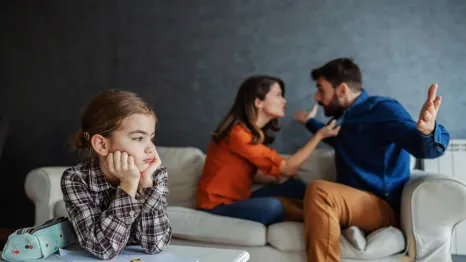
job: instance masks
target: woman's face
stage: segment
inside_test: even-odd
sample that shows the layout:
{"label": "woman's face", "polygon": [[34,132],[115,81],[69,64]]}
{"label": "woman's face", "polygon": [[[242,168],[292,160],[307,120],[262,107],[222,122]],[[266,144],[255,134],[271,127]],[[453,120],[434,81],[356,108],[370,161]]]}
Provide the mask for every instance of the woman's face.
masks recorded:
{"label": "woman's face", "polygon": [[285,108],[286,102],[279,84],[278,83],[274,83],[271,87],[269,91],[266,95],[264,100],[260,101],[258,106],[256,102],[256,107],[260,108],[264,114],[271,118],[277,118],[284,117],[285,113]]}

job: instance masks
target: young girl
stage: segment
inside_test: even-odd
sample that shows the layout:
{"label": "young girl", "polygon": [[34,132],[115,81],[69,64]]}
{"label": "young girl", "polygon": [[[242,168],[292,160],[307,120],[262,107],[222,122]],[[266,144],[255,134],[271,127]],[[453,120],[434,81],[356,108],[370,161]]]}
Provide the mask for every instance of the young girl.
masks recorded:
{"label": "young girl", "polygon": [[153,142],[157,118],[154,113],[143,100],[133,93],[121,91],[104,91],[95,97],[84,109],[81,120],[81,128],[72,139],[72,144],[90,155],[88,160],[66,170],[61,178],[61,187],[69,218],[76,232],[81,246],[100,259],[110,259],[118,255],[127,244],[139,244],[148,253],[158,253],[165,249],[171,240],[172,230],[166,213],[168,188],[167,171],[162,165]]}
{"label": "young girl", "polygon": [[[284,116],[286,101],[284,97],[285,84],[280,78],[269,76],[252,76],[245,80],[240,87],[233,106],[228,114],[221,122],[214,133],[208,149],[203,172],[198,184],[197,197],[197,208],[218,215],[227,216],[254,221],[267,225],[286,220],[303,221],[302,200],[305,194],[306,186],[304,182],[293,178],[298,168],[305,162],[321,140],[328,137],[337,135],[339,128],[335,128],[335,121],[318,131],[307,144],[290,157],[285,159],[268,146],[274,140],[269,131],[279,131],[277,119]],[[251,193],[252,182],[259,180],[269,182],[265,187]]]}

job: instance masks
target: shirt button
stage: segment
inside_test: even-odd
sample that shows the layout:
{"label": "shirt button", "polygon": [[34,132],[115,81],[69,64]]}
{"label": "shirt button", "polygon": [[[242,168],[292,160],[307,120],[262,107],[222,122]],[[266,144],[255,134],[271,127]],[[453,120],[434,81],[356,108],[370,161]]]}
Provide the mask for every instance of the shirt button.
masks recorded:
{"label": "shirt button", "polygon": [[140,199],[139,202],[141,204],[145,203],[145,200],[144,199]]}
{"label": "shirt button", "polygon": [[129,214],[130,214],[131,217],[133,217],[135,212],[132,210],[131,210]]}
{"label": "shirt button", "polygon": [[387,193],[385,193],[385,195],[387,198],[389,194]]}

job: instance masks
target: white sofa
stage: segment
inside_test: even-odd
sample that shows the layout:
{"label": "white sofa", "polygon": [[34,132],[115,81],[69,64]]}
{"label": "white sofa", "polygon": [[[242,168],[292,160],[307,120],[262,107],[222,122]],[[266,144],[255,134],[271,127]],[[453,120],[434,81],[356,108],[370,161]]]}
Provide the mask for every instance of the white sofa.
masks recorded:
{"label": "white sofa", "polygon": [[[272,261],[305,262],[306,258],[303,230],[303,223],[291,222],[278,223],[267,227],[255,222],[213,215],[193,209],[195,202],[196,184],[201,173],[205,156],[199,149],[191,148],[157,147],[164,166],[168,167],[169,179],[168,213],[173,230],[172,244],[182,245],[241,249],[249,252],[251,262]],[[452,231],[455,225],[466,218],[466,188],[465,184],[452,178],[435,174],[429,174],[413,169],[410,181],[405,186],[402,198],[402,210],[401,215],[402,231],[395,228],[385,228],[365,236],[356,228],[350,228],[345,230],[341,239],[341,253],[342,261],[351,262],[364,260],[369,261],[431,261],[436,262],[451,261],[450,248]],[[67,216],[60,188],[60,179],[66,167],[44,167],[33,170],[28,174],[25,183],[26,195],[35,203],[35,224],[40,224],[51,218],[58,216]],[[335,171],[332,150],[318,148],[298,172],[298,177],[308,182],[318,179],[335,180]]]}

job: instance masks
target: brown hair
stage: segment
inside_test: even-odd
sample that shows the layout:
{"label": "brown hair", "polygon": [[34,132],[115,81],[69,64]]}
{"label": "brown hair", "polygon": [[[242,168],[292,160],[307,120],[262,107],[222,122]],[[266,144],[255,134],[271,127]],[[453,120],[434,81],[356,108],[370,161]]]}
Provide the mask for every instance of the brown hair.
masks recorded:
{"label": "brown hair", "polygon": [[234,104],[227,115],[220,123],[212,135],[213,140],[217,143],[225,138],[227,139],[233,126],[239,123],[243,124],[249,129],[253,136],[251,143],[252,144],[262,143],[266,145],[271,143],[274,141],[274,137],[268,133],[269,129],[276,132],[280,130],[277,119],[270,120],[261,130],[254,124],[257,117],[255,105],[256,98],[263,100],[273,84],[278,83],[282,91],[283,96],[285,92],[285,84],[280,78],[266,75],[254,75],[256,76],[251,76],[244,80],[237,93]]}
{"label": "brown hair", "polygon": [[143,101],[137,94],[128,91],[106,90],[94,97],[87,105],[82,112],[81,119],[81,129],[76,132],[71,138],[70,143],[74,148],[88,152],[92,155],[92,147],[89,140],[98,133],[104,137],[110,137],[113,131],[118,129],[123,119],[134,114],[152,114],[157,121],[155,114],[145,101]]}

